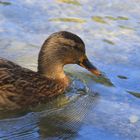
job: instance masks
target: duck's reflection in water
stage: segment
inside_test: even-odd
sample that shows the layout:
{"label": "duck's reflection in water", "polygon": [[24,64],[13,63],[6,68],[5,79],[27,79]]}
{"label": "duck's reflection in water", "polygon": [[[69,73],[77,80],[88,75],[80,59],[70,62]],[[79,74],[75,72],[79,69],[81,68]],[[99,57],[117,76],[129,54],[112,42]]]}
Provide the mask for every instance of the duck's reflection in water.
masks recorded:
{"label": "duck's reflection in water", "polygon": [[63,139],[67,138],[71,138],[75,136],[77,134],[81,127],[84,122],[84,120],[88,114],[88,112],[91,110],[89,109],[95,105],[96,105],[96,101],[99,99],[98,94],[95,95],[95,96],[89,94],[83,95],[79,96],[69,104],[64,107],[63,109],[58,111],[59,112],[54,112],[50,115],[46,115],[39,123],[39,127],[40,131],[39,132],[42,139],[62,138]]}

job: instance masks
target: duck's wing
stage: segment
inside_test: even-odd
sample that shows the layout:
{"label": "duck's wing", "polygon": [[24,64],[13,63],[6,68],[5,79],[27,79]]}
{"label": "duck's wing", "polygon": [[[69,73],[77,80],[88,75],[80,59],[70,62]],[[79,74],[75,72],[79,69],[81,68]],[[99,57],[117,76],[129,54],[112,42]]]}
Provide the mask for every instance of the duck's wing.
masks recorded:
{"label": "duck's wing", "polygon": [[16,75],[17,68],[18,70],[21,69],[20,66],[19,66],[12,62],[5,59],[0,58],[0,89],[2,89],[4,85],[6,87],[8,85],[13,83],[14,82],[16,77],[13,76]]}
{"label": "duck's wing", "polygon": [[17,81],[17,75],[18,77],[19,73],[16,73],[19,71],[20,73],[22,68],[18,65],[12,62],[5,59],[0,58],[0,89],[4,86],[6,86],[15,82],[16,79]]}
{"label": "duck's wing", "polygon": [[[36,94],[38,91],[37,83],[40,81],[40,76],[35,72],[28,69],[22,67],[12,62],[5,59],[0,58],[0,107],[5,106],[7,107],[12,106],[12,110],[13,109],[15,105],[17,109],[17,104],[26,104],[26,102],[32,102],[35,98]],[[32,98],[34,99],[31,99]]]}
{"label": "duck's wing", "polygon": [[[0,57],[0,107],[3,106],[16,106],[17,109],[18,106],[22,106],[30,104],[35,104],[44,100],[46,100],[47,97],[51,97],[59,94],[62,92],[63,94],[64,89],[63,84],[59,84],[55,81],[50,80],[43,76],[42,76],[36,72],[30,70],[22,67],[12,62],[5,59],[1,59]],[[14,107],[11,108],[14,109]]]}
{"label": "duck's wing", "polygon": [[14,97],[18,98],[19,94],[18,96],[17,91],[15,85],[14,85],[17,79],[18,78],[14,75],[16,75],[16,71],[21,69],[21,67],[12,62],[2,58],[0,58],[0,108],[2,108],[6,106],[6,107],[15,106],[17,105],[9,99]]}

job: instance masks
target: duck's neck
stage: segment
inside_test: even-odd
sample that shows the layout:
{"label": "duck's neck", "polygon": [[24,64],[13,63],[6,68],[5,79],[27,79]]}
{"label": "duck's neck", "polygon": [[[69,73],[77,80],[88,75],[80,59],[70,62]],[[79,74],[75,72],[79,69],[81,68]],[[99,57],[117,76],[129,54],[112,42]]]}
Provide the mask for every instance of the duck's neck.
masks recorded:
{"label": "duck's neck", "polygon": [[51,79],[62,79],[66,77],[66,76],[63,70],[63,67],[59,65],[55,64],[44,63],[46,64],[44,65],[39,64],[42,66],[38,67],[38,71],[40,74],[45,76],[46,77],[50,78]]}
{"label": "duck's neck", "polygon": [[69,84],[69,79],[65,74],[63,68],[64,67],[56,62],[50,62],[48,61],[44,64],[40,62],[39,61],[38,68],[38,73],[50,79],[52,79],[56,81],[59,81],[64,84],[65,87],[66,85],[66,88]]}
{"label": "duck's neck", "polygon": [[56,42],[50,43],[48,43],[49,39],[45,41],[39,53],[38,64],[38,73],[50,79],[52,79],[56,81],[60,81],[67,85],[68,85],[69,78],[65,75],[63,68],[64,65],[63,65],[59,56],[61,55],[59,54],[58,56],[56,52],[55,54],[55,50],[53,50],[53,45],[57,46],[59,45],[54,43]]}

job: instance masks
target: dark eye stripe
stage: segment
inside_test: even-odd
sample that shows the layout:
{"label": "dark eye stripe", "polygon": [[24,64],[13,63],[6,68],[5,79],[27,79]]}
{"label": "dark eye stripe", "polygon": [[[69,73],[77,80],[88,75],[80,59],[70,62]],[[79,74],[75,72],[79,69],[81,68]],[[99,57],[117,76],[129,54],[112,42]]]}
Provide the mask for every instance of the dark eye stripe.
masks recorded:
{"label": "dark eye stripe", "polygon": [[[79,51],[79,52],[86,52],[84,51],[85,50],[79,47],[76,45],[75,46],[71,46],[65,43],[62,44],[62,46],[64,46],[63,49],[64,50],[66,51],[69,50],[69,47],[71,47],[73,49]],[[69,47],[68,46],[69,46]]]}
{"label": "dark eye stripe", "polygon": [[81,48],[77,47],[77,44],[76,46],[72,46],[72,48],[77,50],[78,51],[83,52],[85,51]]}

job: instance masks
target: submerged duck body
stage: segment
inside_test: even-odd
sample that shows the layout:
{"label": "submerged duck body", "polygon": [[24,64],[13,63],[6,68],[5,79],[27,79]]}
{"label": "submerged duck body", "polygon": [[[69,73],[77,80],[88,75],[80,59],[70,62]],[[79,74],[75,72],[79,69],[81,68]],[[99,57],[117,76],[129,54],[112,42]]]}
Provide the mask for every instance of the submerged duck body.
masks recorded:
{"label": "submerged duck body", "polygon": [[33,71],[22,67],[12,62],[2,58],[0,58],[0,108],[3,109],[18,109],[35,105],[41,102],[45,102],[46,100],[58,95],[64,93],[69,84],[69,79],[65,74],[63,70],[64,65],[69,64],[77,64],[87,69],[93,73],[97,75],[100,75],[100,73],[88,60],[85,54],[85,49],[84,42],[76,35],[72,33],[64,31],[60,31],[51,35],[44,43],[40,51],[38,61],[38,71],[36,72]]}

